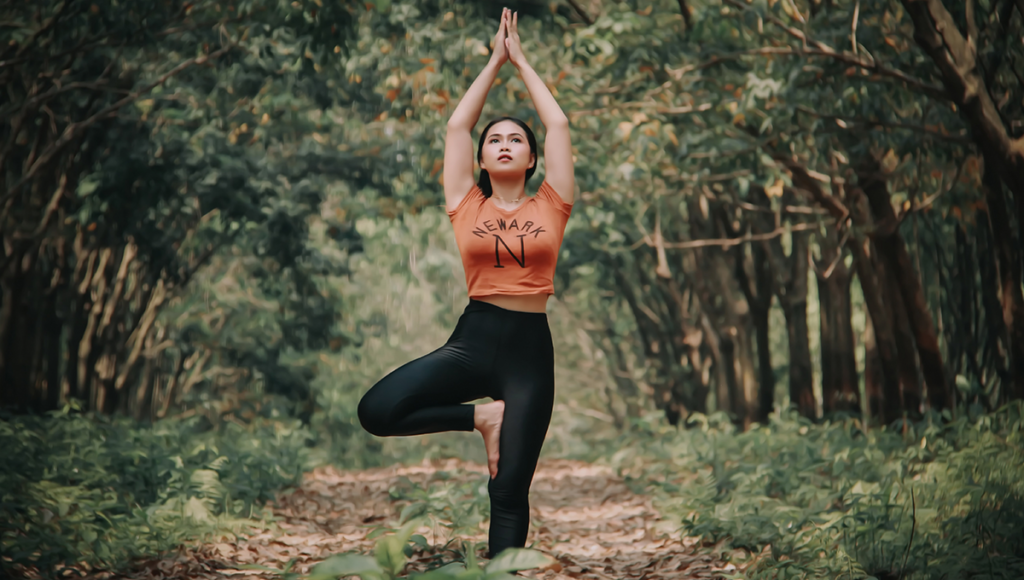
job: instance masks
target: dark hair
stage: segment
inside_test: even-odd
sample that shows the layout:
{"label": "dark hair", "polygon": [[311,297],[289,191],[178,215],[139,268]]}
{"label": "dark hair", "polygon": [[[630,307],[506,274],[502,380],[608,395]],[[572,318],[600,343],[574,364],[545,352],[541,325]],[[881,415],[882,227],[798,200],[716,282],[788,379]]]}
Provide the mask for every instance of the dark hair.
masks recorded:
{"label": "dark hair", "polygon": [[[525,177],[525,182],[529,180],[535,172],[537,164],[537,143],[535,135],[525,122],[517,118],[505,116],[490,121],[483,130],[480,136],[478,145],[477,162],[480,163],[482,156],[482,148],[489,131],[491,127],[500,122],[508,120],[517,124],[525,131],[531,152],[535,159],[534,165],[526,170]],[[482,191],[485,198],[489,198],[493,193],[489,175],[486,170],[481,169],[479,178],[477,184]]]}

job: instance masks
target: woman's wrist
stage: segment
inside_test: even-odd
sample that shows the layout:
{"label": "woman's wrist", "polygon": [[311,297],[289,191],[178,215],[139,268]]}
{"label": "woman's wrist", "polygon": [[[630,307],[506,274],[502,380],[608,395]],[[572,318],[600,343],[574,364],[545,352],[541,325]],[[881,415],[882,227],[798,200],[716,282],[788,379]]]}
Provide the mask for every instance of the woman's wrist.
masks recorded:
{"label": "woman's wrist", "polygon": [[507,62],[507,59],[503,60],[496,56],[492,54],[492,55],[485,66],[485,69],[493,69],[495,73],[503,66],[504,62]]}

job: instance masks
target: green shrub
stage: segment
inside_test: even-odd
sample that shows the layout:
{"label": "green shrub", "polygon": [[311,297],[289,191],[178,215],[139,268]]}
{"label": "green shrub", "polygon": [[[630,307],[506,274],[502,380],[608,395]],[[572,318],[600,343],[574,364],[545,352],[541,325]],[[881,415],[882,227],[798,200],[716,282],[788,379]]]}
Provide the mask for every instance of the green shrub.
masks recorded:
{"label": "green shrub", "polygon": [[0,526],[3,570],[22,575],[52,576],[73,565],[77,567],[117,569],[132,558],[173,547],[189,539],[241,531],[278,488],[297,482],[306,466],[308,432],[295,420],[259,419],[248,426],[228,421],[214,429],[203,416],[159,422],[147,427],[126,419],[82,415],[68,408],[45,416],[0,416]]}
{"label": "green shrub", "polygon": [[685,532],[729,547],[747,549],[753,558],[745,574],[750,578],[1024,578],[1024,408],[1019,401],[991,415],[962,416],[954,420],[932,416],[919,423],[906,425],[905,432],[889,429],[865,431],[856,419],[816,424],[792,414],[744,433],[736,433],[727,421],[696,416],[695,427],[681,432],[655,427],[618,440],[612,462],[631,477],[632,485],[645,488],[653,482],[660,491],[662,510],[680,516]]}
{"label": "green shrub", "polygon": [[[363,580],[394,580],[400,576],[405,568],[408,556],[412,553],[410,543],[417,544],[423,538],[412,533],[422,523],[414,519],[392,534],[383,538],[376,543],[374,556],[351,553],[340,554],[327,559],[313,567],[308,576],[299,576],[304,580],[333,580],[345,577],[356,576]],[[534,550],[519,548],[508,548],[481,567],[477,561],[474,550],[467,550],[465,562],[452,562],[421,574],[410,574],[408,578],[418,580],[511,580],[516,577],[510,573],[549,565],[554,561],[551,557]]]}

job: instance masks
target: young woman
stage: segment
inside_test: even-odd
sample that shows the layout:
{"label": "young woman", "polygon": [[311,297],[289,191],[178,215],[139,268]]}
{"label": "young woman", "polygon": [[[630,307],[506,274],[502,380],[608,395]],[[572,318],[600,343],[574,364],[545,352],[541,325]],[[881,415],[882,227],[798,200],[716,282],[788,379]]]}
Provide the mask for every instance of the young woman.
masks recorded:
{"label": "young woman", "polygon": [[[542,81],[525,59],[517,30],[517,15],[504,9],[490,61],[466,93],[448,121],[443,174],[446,204],[465,268],[470,301],[447,343],[437,350],[400,367],[375,384],[361,400],[358,411],[363,428],[378,436],[405,436],[455,430],[480,431],[486,447],[490,477],[491,524],[489,532],[489,552],[493,557],[506,548],[525,546],[529,523],[528,492],[551,415],[554,394],[553,347],[545,310],[565,226],[571,211],[575,186],[568,120]],[[545,144],[546,176],[535,197],[525,197],[525,183],[536,169],[537,149],[534,134],[521,120],[505,117],[489,123],[481,135],[476,156],[481,169],[479,180],[474,183],[472,130],[499,69],[508,60],[518,69],[547,132]],[[489,396],[494,402],[475,405],[465,403]]]}

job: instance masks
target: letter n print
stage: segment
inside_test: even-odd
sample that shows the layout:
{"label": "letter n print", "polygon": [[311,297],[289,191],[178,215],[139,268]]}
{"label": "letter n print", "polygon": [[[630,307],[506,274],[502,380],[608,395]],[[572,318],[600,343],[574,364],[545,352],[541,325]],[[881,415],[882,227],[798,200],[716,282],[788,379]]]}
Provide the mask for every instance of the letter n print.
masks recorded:
{"label": "letter n print", "polygon": [[517,257],[514,251],[506,244],[502,238],[497,235],[494,235],[495,241],[495,246],[496,268],[504,268],[500,260],[500,247],[502,246],[521,268],[525,268],[525,247],[523,238],[524,238],[526,234],[517,236],[520,241],[520,255]]}

